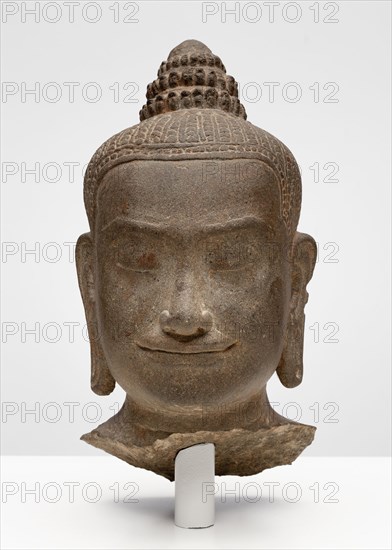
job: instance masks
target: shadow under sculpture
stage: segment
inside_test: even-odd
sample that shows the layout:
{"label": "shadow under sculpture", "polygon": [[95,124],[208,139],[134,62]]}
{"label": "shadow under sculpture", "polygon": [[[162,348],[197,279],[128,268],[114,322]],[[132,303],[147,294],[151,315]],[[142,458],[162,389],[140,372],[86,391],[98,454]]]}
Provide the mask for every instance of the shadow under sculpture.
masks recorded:
{"label": "shadow under sculpture", "polygon": [[216,444],[216,475],[251,475],[272,467],[291,463],[313,440],[315,428],[285,419],[270,407],[265,386],[275,371],[286,388],[300,385],[303,370],[304,308],[308,297],[306,286],[311,277],[316,259],[316,244],[311,236],[296,232],[301,202],[301,182],[299,170],[292,153],[278,139],[247,121],[245,110],[238,99],[237,83],[226,72],[220,58],[199,42],[191,39],[177,46],[160,66],[157,79],[147,87],[147,102],[140,112],[140,123],[113,136],[96,151],[89,164],[84,181],[84,198],[91,231],[80,236],[76,250],[78,277],[87,319],[91,348],[91,388],[99,395],[109,395],[117,383],[127,392],[121,411],[81,439],[128,462],[174,480],[174,459],[179,450],[206,441]]}

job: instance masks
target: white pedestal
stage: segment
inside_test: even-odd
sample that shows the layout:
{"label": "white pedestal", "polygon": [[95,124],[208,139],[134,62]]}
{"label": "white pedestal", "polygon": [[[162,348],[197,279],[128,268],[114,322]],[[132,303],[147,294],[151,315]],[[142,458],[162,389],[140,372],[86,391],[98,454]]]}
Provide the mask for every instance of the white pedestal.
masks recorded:
{"label": "white pedestal", "polygon": [[215,487],[214,483],[215,467],[215,445],[210,443],[195,445],[180,451],[177,455],[175,461],[175,523],[178,527],[187,528],[205,528],[214,525],[215,517]]}

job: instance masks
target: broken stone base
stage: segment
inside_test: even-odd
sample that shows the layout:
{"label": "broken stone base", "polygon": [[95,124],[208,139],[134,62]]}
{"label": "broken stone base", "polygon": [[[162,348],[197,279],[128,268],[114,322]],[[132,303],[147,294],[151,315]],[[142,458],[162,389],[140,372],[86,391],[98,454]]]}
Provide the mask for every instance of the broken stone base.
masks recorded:
{"label": "broken stone base", "polygon": [[134,466],[150,470],[172,481],[174,480],[174,461],[177,453],[181,450],[193,445],[201,443],[215,443],[215,475],[253,475],[272,467],[291,464],[314,439],[316,428],[312,426],[290,422],[280,425],[252,430],[238,429],[217,432],[201,431],[190,433],[174,433],[166,436],[162,434],[153,442],[144,446],[136,445],[128,433],[128,439],[125,433],[113,424],[112,418],[93,431],[82,436],[82,440],[115,456]]}

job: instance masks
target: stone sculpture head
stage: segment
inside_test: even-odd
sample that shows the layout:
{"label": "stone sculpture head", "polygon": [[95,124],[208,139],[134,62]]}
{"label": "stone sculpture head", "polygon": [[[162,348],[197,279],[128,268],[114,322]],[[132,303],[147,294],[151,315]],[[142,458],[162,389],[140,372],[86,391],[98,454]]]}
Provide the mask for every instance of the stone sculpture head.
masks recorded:
{"label": "stone sculpture head", "polygon": [[[165,462],[155,446],[161,441],[171,442],[169,455],[195,442],[194,435],[204,433],[200,441],[214,440],[219,463],[219,434],[239,431],[255,434],[257,430],[292,429],[294,424],[274,413],[267,402],[266,384],[276,370],[282,384],[291,388],[301,383],[304,330],[304,309],[307,299],[306,286],[312,275],[316,256],[315,240],[296,231],[301,205],[301,181],[298,167],[290,150],[273,136],[247,122],[245,110],[238,99],[237,84],[226,72],[221,60],[200,42],[191,40],[178,45],[160,67],[157,79],[147,87],[147,103],[140,112],[140,123],[113,136],[98,149],[88,165],[83,192],[91,231],[79,238],[76,251],[78,275],[90,335],[93,391],[100,395],[111,394],[116,382],[126,391],[126,402],[118,416],[83,438],[135,465],[147,467],[172,479],[170,460],[165,471],[153,462]],[[312,439],[314,429],[306,426],[302,432],[296,431],[299,453]],[[156,458],[149,461],[138,452],[154,445]],[[255,473],[246,461],[241,473]],[[223,465],[220,473],[239,473]]]}

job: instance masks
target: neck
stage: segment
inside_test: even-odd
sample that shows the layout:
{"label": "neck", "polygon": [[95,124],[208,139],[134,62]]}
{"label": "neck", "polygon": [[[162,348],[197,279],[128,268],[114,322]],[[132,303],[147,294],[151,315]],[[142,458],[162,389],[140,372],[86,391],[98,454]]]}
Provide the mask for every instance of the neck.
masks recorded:
{"label": "neck", "polygon": [[127,395],[125,402],[119,414],[123,423],[131,425],[144,432],[184,433],[202,431],[225,431],[235,429],[244,429],[253,430],[261,428],[268,428],[282,423],[282,419],[271,407],[268,400],[265,387],[261,391],[245,399],[233,401],[223,405],[210,404],[184,408],[176,407],[151,407],[137,403]]}

